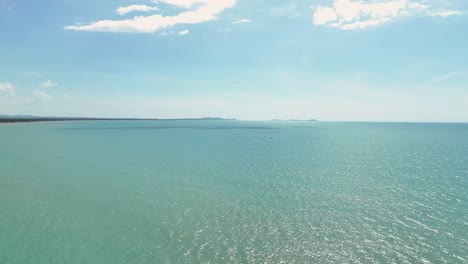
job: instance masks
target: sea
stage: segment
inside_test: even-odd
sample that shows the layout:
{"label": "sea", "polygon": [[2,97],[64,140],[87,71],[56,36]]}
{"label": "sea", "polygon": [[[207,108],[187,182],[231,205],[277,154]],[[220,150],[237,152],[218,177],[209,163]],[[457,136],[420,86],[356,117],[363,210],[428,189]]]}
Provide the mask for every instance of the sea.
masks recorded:
{"label": "sea", "polygon": [[49,122],[0,125],[0,263],[6,264],[233,263],[468,263],[468,124],[394,123],[270,122],[216,120],[169,120],[165,121],[101,121]]}

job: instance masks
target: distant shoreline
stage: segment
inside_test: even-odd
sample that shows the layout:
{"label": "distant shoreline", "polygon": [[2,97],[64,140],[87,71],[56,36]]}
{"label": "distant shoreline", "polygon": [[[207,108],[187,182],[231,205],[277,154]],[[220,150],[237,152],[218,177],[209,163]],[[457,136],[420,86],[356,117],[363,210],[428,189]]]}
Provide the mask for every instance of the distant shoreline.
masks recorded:
{"label": "distant shoreline", "polygon": [[[26,123],[47,122],[52,122],[73,121],[97,121],[116,120],[131,120],[129,119],[110,119],[90,118],[9,118],[3,119],[5,118],[0,118],[0,124],[7,124],[22,123]],[[131,119],[134,120],[144,120],[142,119]]]}
{"label": "distant shoreline", "polygon": [[145,118],[79,118],[57,117],[36,117],[26,118],[20,117],[22,118],[10,117],[0,117],[0,124],[28,123],[47,122],[56,122],[79,121],[180,121],[184,120],[188,121],[191,120],[195,121],[200,120],[200,121],[205,120],[205,121],[216,120],[237,120],[235,119],[213,118],[189,118],[167,119]]}

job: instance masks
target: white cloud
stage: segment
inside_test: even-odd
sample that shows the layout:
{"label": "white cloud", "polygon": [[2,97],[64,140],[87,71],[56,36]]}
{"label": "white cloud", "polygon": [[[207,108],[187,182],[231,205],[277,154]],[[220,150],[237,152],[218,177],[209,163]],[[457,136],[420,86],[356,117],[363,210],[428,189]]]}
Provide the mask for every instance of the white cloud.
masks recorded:
{"label": "white cloud", "polygon": [[332,21],[334,21],[338,19],[338,15],[334,8],[326,7],[319,7],[315,13],[313,19],[314,24],[317,25],[322,25]]}
{"label": "white cloud", "polygon": [[246,23],[250,23],[253,21],[250,19],[239,19],[241,20],[234,21],[233,24],[239,24]]}
{"label": "white cloud", "polygon": [[59,84],[50,80],[48,80],[39,85],[40,88],[50,88],[54,87],[58,85]]}
{"label": "white cloud", "polygon": [[420,14],[427,16],[439,16],[444,17],[459,14],[459,11],[447,10],[439,10],[435,11],[431,6],[417,2],[412,2],[408,0],[389,0],[381,2],[370,2],[351,0],[335,0],[332,7],[321,6],[317,7],[313,15],[313,21],[314,25],[318,25],[343,29],[344,30],[355,30],[372,26],[377,26],[391,21],[397,18]]}
{"label": "white cloud", "polygon": [[180,24],[196,24],[205,22],[215,20],[220,13],[226,9],[234,6],[237,0],[160,0],[154,2],[168,4],[186,8],[193,8],[172,16],[164,16],[159,14],[147,16],[137,16],[131,19],[119,20],[101,20],[85,25],[80,25],[66,26],[65,30],[86,31],[113,32],[134,32],[151,33],[172,26]]}
{"label": "white cloud", "polygon": [[190,31],[188,30],[184,30],[177,33],[180,35],[185,35],[189,34]]}
{"label": "white cloud", "polygon": [[143,12],[158,11],[159,9],[160,8],[144,5],[132,5],[124,7],[120,7],[115,11],[120,15],[124,15],[133,12]]}
{"label": "white cloud", "polygon": [[14,85],[10,83],[6,82],[8,83],[0,83],[0,92],[3,93],[13,93],[14,89]]}

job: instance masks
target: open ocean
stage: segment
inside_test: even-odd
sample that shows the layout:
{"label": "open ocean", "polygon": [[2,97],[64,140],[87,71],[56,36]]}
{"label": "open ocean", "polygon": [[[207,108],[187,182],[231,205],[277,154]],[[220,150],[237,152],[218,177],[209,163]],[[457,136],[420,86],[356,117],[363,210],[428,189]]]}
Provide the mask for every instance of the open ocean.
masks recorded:
{"label": "open ocean", "polygon": [[208,121],[89,121],[0,125],[0,264],[7,264],[226,263],[468,263],[468,124],[352,123]]}

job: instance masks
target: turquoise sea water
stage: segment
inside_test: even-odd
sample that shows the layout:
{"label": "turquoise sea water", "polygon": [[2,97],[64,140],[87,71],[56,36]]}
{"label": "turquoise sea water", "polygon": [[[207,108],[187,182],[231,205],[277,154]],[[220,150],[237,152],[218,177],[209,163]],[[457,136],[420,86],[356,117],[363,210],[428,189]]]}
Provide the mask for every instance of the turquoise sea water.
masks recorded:
{"label": "turquoise sea water", "polygon": [[468,124],[420,124],[203,121],[112,121],[108,122],[68,122],[0,125],[0,264],[129,263],[468,263]]}

